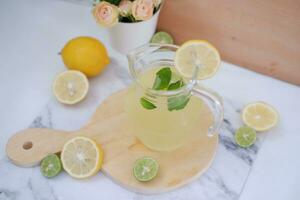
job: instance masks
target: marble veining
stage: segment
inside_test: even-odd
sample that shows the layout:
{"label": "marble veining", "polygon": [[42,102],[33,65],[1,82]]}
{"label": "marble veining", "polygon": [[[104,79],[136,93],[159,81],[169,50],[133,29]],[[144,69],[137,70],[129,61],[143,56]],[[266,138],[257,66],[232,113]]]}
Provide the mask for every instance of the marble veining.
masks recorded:
{"label": "marble veining", "polygon": [[[41,177],[40,172],[38,167],[35,167],[35,168],[32,173],[32,175],[28,180],[27,184],[27,188],[31,191],[33,199],[36,200],[44,199],[51,200],[58,200],[57,196],[56,195],[53,190],[53,188],[49,185],[48,180]],[[41,180],[44,179],[43,181]]]}
{"label": "marble veining", "polygon": [[[211,167],[199,178],[193,182],[181,188],[171,192],[159,195],[150,196],[129,192],[123,193],[127,198],[136,200],[151,199],[186,199],[202,199],[208,200],[221,199],[236,200],[241,192],[262,142],[263,138],[259,135],[257,143],[250,148],[246,149],[241,148],[234,143],[234,131],[243,124],[240,119],[240,111],[242,106],[242,102],[235,102],[230,99],[224,98],[225,118],[219,136],[220,140],[215,159]],[[105,71],[105,75],[91,80],[91,90],[89,95],[85,101],[71,108],[58,103],[53,97],[49,102],[45,108],[33,121],[30,127],[35,128],[50,128],[66,130],[71,130],[78,129],[86,123],[100,103],[108,96],[112,93],[126,86],[131,83],[128,72],[122,62],[113,58],[110,67]],[[39,199],[56,200],[60,197],[55,193],[56,185],[50,183],[56,180],[45,179],[41,175],[38,167],[29,169],[19,168],[13,165],[6,159],[1,159],[1,166],[6,165],[9,172],[6,173],[0,170],[0,177],[4,177],[0,182],[0,197],[3,199],[19,199],[20,192],[30,194],[32,199]],[[12,180],[17,174],[22,177],[24,184],[22,187],[8,187],[3,180]],[[103,176],[98,180],[99,184],[109,178]],[[98,196],[95,182],[95,189],[94,197]],[[24,171],[30,174],[24,175]],[[111,187],[120,187],[116,185]],[[67,176],[63,174],[59,176]]]}
{"label": "marble veining", "polygon": [[[29,0],[25,1],[11,0],[0,2],[1,16],[0,20],[2,37],[1,43],[12,48],[2,48],[1,61],[3,65],[1,106],[2,120],[0,135],[0,146],[2,150],[0,157],[0,200],[30,200],[34,199],[49,200],[80,200],[84,199],[93,200],[105,199],[138,200],[156,199],[161,200],[207,200],[290,199],[299,199],[299,174],[300,162],[297,158],[299,150],[299,125],[298,121],[299,105],[299,87],[295,86],[242,69],[229,63],[223,62],[219,72],[211,79],[203,81],[205,85],[213,88],[224,98],[225,112],[225,119],[219,137],[219,143],[214,161],[209,169],[200,177],[193,182],[181,188],[171,192],[159,195],[143,195],[128,191],[115,183],[101,172],[90,179],[81,181],[73,179],[64,172],[52,179],[46,179],[41,175],[39,167],[29,168],[21,168],[14,165],[5,156],[5,144],[8,138],[15,132],[26,127],[26,123],[32,127],[51,128],[69,131],[76,130],[86,123],[99,105],[107,96],[131,83],[127,69],[127,60],[110,46],[107,31],[96,24],[91,15],[91,8],[92,0],[47,0],[39,1]],[[71,107],[60,104],[53,98],[48,90],[56,73],[65,69],[61,60],[56,54],[65,42],[69,39],[81,35],[91,36],[101,40],[106,46],[111,57],[111,64],[101,76],[90,79],[90,92],[84,101]],[[277,108],[280,115],[279,125],[270,131],[258,134],[257,142],[251,148],[245,149],[239,147],[235,144],[233,135],[236,129],[242,125],[240,114],[242,109],[246,104],[255,101],[265,101]],[[50,97],[48,103],[30,124],[27,119]],[[16,42],[11,42],[8,38],[16,38]]]}
{"label": "marble veining", "polygon": [[4,199],[11,200],[15,200],[17,198],[18,194],[18,193],[17,191],[7,190],[9,189],[4,189],[0,188],[0,200],[6,200]]}
{"label": "marble veining", "polygon": [[225,111],[225,115],[222,126],[220,136],[219,134],[220,144],[222,145],[229,151],[231,152],[238,157],[251,166],[260,146],[264,138],[264,136],[260,135],[257,136],[257,140],[255,144],[250,147],[245,149],[246,148],[239,147],[235,142],[234,136],[236,129],[242,126],[244,124],[240,121],[242,120],[237,120],[237,118],[240,118],[241,114],[242,106],[238,108],[236,107],[239,105],[234,105],[229,99],[225,99],[224,102]]}
{"label": "marble veining", "polygon": [[21,168],[16,166],[9,162],[8,158],[3,158],[0,162],[0,200],[12,200],[27,199],[42,200],[40,199],[47,200],[58,200],[58,199],[53,189],[49,184],[49,180],[45,178],[41,175],[39,167],[29,168]]}
{"label": "marble veining", "polygon": [[28,127],[33,128],[53,128],[51,117],[51,110],[48,105],[47,105],[45,109],[44,113],[42,113],[34,119],[30,126]]}

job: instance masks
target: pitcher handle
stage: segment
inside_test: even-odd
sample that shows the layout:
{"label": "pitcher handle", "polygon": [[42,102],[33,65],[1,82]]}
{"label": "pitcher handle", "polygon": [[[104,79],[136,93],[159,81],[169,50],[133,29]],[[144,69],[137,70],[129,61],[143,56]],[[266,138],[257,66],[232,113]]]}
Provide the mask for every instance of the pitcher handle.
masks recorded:
{"label": "pitcher handle", "polygon": [[213,125],[209,127],[208,132],[208,136],[212,137],[215,134],[219,132],[221,126],[223,121],[224,111],[222,99],[217,93],[212,90],[199,85],[196,85],[192,90],[192,95],[194,95],[202,99],[205,98],[206,101],[208,101],[208,105],[214,116],[214,121]]}

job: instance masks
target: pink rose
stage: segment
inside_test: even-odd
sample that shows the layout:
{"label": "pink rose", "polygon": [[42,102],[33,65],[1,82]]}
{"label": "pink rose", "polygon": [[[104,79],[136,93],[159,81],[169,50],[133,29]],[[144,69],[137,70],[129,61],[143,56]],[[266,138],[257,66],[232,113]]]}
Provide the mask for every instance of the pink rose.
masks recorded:
{"label": "pink rose", "polygon": [[137,20],[146,20],[150,19],[153,15],[154,5],[153,0],[137,0],[133,2],[132,9],[132,13],[133,17]]}
{"label": "pink rose", "polygon": [[122,0],[119,5],[119,11],[121,16],[127,16],[131,13],[132,3],[130,0]]}
{"label": "pink rose", "polygon": [[118,9],[116,6],[104,1],[102,1],[94,7],[93,13],[95,18],[98,23],[106,27],[110,27],[114,25],[118,22],[118,18],[119,12],[118,14]]}

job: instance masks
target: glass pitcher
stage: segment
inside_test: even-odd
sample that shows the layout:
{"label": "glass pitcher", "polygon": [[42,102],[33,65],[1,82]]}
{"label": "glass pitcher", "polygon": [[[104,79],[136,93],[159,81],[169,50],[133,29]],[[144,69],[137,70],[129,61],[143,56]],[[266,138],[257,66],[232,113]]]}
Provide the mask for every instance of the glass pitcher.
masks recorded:
{"label": "glass pitcher", "polygon": [[[198,85],[197,80],[187,79],[179,75],[174,66],[174,62],[175,52],[179,47],[175,45],[159,44],[147,44],[134,50],[127,55],[129,63],[130,74],[134,80],[128,91],[125,102],[125,110],[128,117],[130,129],[141,142],[150,149],[160,151],[170,151],[178,148],[185,144],[190,140],[200,137],[214,137],[219,131],[223,118],[223,107],[221,98],[214,92]],[[170,68],[175,77],[170,82],[175,81],[178,79],[184,80],[182,86],[174,90],[155,90],[151,84],[155,79],[156,73],[163,68]]]}

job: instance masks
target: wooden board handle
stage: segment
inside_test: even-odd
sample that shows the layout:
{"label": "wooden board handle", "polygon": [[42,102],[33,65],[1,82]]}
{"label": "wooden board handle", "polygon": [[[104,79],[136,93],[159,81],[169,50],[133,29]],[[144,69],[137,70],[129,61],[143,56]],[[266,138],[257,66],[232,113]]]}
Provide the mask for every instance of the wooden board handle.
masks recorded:
{"label": "wooden board handle", "polygon": [[29,128],[31,129],[26,129],[19,132],[9,139],[6,146],[6,152],[8,157],[16,164],[20,166],[32,166],[38,164],[40,160],[41,160],[46,156],[51,153],[55,153],[60,152],[64,144],[72,135],[68,132],[48,129],[34,128]]}

